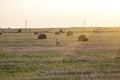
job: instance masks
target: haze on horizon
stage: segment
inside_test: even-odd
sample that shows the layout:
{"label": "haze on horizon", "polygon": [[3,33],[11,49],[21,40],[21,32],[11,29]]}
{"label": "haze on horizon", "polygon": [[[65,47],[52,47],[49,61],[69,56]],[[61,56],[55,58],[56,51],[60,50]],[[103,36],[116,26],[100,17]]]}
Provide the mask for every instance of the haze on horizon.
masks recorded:
{"label": "haze on horizon", "polygon": [[23,28],[25,27],[24,23],[25,19],[27,19],[29,28],[38,28],[57,27],[79,27],[83,26],[83,21],[85,18],[86,22],[86,26],[95,27],[100,26],[98,27],[116,26],[120,26],[120,4],[119,6],[120,1],[118,0],[0,0],[0,27],[5,28],[9,27],[14,28]]}

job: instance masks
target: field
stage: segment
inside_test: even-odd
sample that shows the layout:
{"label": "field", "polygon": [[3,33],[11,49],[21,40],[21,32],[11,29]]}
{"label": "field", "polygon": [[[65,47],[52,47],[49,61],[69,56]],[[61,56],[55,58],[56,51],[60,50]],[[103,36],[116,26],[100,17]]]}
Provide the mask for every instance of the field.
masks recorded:
{"label": "field", "polygon": [[[64,28],[65,33],[61,33],[60,35],[56,35],[54,34],[55,32],[61,30],[56,28],[51,29],[45,28],[47,29],[22,29],[22,32],[18,32],[18,29],[0,29],[0,32],[2,32],[2,35],[0,35],[0,80],[119,80],[120,78],[120,28]],[[33,35],[34,31],[35,32],[43,33],[47,35],[47,39],[41,40],[37,39],[38,35]],[[84,42],[78,41],[78,36],[80,35],[83,34],[87,36],[88,40]],[[73,31],[74,34],[71,36],[66,36],[66,31]],[[60,44],[56,46],[56,39],[58,40]]]}

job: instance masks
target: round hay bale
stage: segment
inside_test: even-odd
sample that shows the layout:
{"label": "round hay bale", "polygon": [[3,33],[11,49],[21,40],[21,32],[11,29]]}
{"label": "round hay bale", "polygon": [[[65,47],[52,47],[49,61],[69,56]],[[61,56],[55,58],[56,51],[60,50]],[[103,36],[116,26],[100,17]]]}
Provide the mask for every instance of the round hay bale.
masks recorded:
{"label": "round hay bale", "polygon": [[38,37],[38,39],[47,39],[47,35],[45,34],[39,34]]}
{"label": "round hay bale", "polygon": [[92,31],[95,33],[99,33],[99,31],[97,30]]}
{"label": "round hay bale", "polygon": [[59,31],[60,33],[64,33],[66,32],[62,29],[60,29]]}
{"label": "round hay bale", "polygon": [[56,31],[58,32],[55,32],[55,35],[60,35],[60,32]]}
{"label": "round hay bale", "polygon": [[78,37],[78,41],[88,41],[88,37],[87,39],[85,35],[81,35]]}
{"label": "round hay bale", "polygon": [[18,32],[22,32],[22,30],[20,29],[18,29]]}
{"label": "round hay bale", "polygon": [[66,35],[69,36],[73,35],[73,32],[72,31],[68,31]]}
{"label": "round hay bale", "polygon": [[2,30],[2,33],[4,33],[4,30]]}
{"label": "round hay bale", "polygon": [[34,32],[34,35],[37,35],[38,33],[39,32]]}
{"label": "round hay bale", "polygon": [[62,28],[61,30],[60,28],[60,32],[63,32]]}
{"label": "round hay bale", "polygon": [[46,33],[48,33],[48,31],[43,31]]}

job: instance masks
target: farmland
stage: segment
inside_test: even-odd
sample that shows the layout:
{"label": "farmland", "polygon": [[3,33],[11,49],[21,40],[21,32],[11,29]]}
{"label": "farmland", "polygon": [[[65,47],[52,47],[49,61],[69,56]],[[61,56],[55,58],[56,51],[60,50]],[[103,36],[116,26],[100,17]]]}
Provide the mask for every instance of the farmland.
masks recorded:
{"label": "farmland", "polygon": [[[0,32],[2,32],[2,35],[0,35],[0,80],[119,80],[120,78],[120,28],[65,28],[62,30],[66,32],[64,33],[60,33],[60,35],[55,35],[55,32],[60,30],[61,29],[53,28],[46,28],[44,29],[22,29],[21,32],[18,32],[18,29],[0,29]],[[38,34],[35,35],[34,32],[43,33],[47,35],[47,39],[41,40],[37,38]],[[78,41],[78,36],[84,34],[88,39],[88,41]],[[67,31],[72,31],[73,35],[69,36],[65,35]],[[60,44],[56,46],[56,39],[58,40]]]}

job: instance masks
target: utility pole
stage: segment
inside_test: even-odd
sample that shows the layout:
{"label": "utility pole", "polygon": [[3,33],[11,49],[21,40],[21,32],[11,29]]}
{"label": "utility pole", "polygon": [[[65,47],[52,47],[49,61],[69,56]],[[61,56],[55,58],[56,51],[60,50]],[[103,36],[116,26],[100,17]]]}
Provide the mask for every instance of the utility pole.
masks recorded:
{"label": "utility pole", "polygon": [[86,27],[86,23],[85,18],[83,22],[83,27]]}
{"label": "utility pole", "polygon": [[25,18],[25,27],[27,30],[27,20]]}

